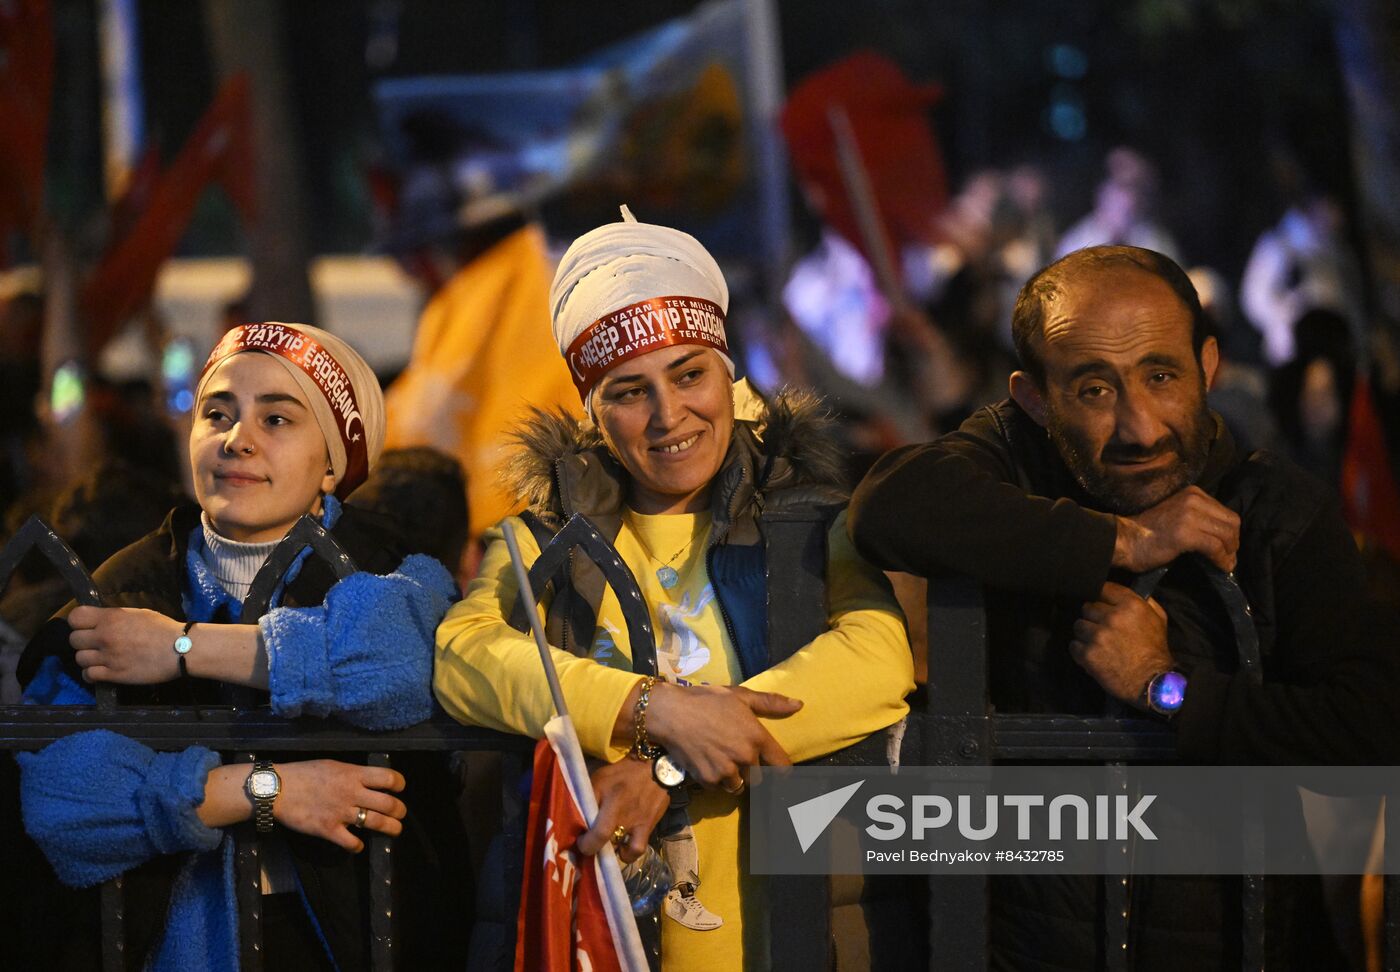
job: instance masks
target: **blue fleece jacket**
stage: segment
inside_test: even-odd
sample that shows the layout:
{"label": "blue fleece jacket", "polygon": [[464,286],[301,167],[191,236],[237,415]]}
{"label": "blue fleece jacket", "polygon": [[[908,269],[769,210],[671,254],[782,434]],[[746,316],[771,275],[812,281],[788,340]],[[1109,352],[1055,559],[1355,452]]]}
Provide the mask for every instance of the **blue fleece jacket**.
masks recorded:
{"label": "blue fleece jacket", "polygon": [[[160,753],[108,731],[75,733],[33,754],[20,754],[22,809],[26,827],[65,883],[82,888],[109,879],[159,854],[190,853],[175,880],[165,934],[149,965],[155,969],[236,969],[238,964],[231,842],[197,818],[209,770],[220,763],[218,755],[198,746],[176,753]],[[277,715],[337,715],[365,729],[392,729],[423,721],[433,711],[430,685],[434,630],[457,592],[453,580],[435,559],[414,554],[388,576],[358,573],[335,584],[319,607],[273,609],[258,622],[268,655],[271,704]],[[241,606],[216,583],[201,555],[202,529],[191,535],[184,596],[187,620],[208,620],[223,605],[235,619]],[[29,685],[25,700],[40,704],[92,704],[92,693],[63,673],[56,658],[49,658]],[[322,523],[329,528],[339,515],[339,504],[329,497]],[[305,553],[289,572],[283,586],[301,569]]]}

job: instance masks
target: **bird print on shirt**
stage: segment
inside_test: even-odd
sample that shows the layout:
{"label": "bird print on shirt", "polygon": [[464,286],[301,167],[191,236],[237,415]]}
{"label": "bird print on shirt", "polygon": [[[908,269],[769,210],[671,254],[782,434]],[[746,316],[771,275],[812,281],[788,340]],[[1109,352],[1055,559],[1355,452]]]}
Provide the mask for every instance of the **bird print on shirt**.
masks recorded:
{"label": "bird print on shirt", "polygon": [[692,605],[691,593],[687,592],[678,605],[662,604],[658,606],[660,634],[657,653],[658,670],[664,677],[685,678],[707,665],[711,658],[711,651],[691,625],[714,600],[713,586],[707,583],[697,601]]}

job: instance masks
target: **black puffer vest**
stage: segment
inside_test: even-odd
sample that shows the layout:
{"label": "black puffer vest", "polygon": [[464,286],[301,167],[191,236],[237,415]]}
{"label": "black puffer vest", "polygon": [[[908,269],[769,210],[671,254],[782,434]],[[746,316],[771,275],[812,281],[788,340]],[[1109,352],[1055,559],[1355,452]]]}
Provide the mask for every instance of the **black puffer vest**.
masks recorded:
{"label": "black puffer vest", "polygon": [[[827,530],[846,503],[840,453],[816,397],[787,389],[773,399],[759,422],[737,421],[726,457],[714,480],[711,503],[712,526],[705,564],[745,678],[782,659],[825,629],[824,590]],[[538,412],[516,438],[524,448],[507,469],[508,487],[530,504],[525,517],[542,546],[575,514],[584,514],[611,543],[622,528],[628,474],[606,449],[597,430],[565,414]],[[601,570],[587,557],[575,555],[552,581],[554,592],[546,622],[550,642],[580,655],[589,652],[605,584]],[[523,630],[526,618],[519,610],[511,623]]]}

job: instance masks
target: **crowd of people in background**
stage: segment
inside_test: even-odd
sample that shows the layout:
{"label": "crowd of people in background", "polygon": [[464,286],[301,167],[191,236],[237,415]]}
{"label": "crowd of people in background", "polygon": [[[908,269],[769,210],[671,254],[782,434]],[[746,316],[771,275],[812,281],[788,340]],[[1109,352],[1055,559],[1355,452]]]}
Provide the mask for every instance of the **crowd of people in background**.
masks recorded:
{"label": "crowd of people in background", "polygon": [[[1066,227],[1055,225],[1046,175],[1034,165],[970,173],[951,197],[925,239],[898,248],[898,293],[878,277],[866,240],[851,240],[819,221],[812,248],[797,260],[783,286],[777,315],[745,312],[734,330],[743,370],[767,393],[789,383],[815,389],[836,413],[856,476],[886,449],[951,430],[978,406],[1000,400],[1013,358],[1010,309],[1021,282],[1052,259],[1084,246],[1105,243],[1140,245],[1171,257],[1188,269],[1219,339],[1224,360],[1210,398],[1243,448],[1280,450],[1338,489],[1359,381],[1372,399],[1393,456],[1400,439],[1400,362],[1390,331],[1367,314],[1362,267],[1339,199],[1300,184],[1283,203],[1277,224],[1263,228],[1238,281],[1190,260],[1171,234],[1171,202],[1160,198],[1153,162],[1128,147],[1109,151],[1090,212]],[[158,363],[169,337],[152,313],[139,324],[152,348],[148,377],[85,375],[81,415],[67,415],[40,373],[45,298],[40,291],[16,291],[0,299],[0,533],[11,536],[31,514],[42,514],[93,563],[153,527],[167,495],[190,490],[182,478],[180,415],[169,409]],[[380,375],[389,390],[390,445],[452,452],[460,423],[471,442],[455,456],[466,471],[474,539],[504,511],[473,457],[500,462],[510,409],[487,409],[496,428],[485,427],[481,407],[452,418],[451,383],[462,379],[442,362],[468,360],[443,342],[494,314],[544,313],[542,285],[514,284],[516,296],[485,293],[479,268],[503,240],[530,253],[531,266],[544,261],[539,222],[516,215],[466,227],[427,218],[407,202],[394,230],[396,251],[407,269],[432,266],[440,272],[414,275],[432,291],[410,366],[395,388],[396,373]],[[31,560],[6,593],[0,637],[7,666],[41,614],[27,591],[44,569]],[[474,382],[518,389],[501,354],[471,366]],[[537,376],[546,405],[570,407],[562,375]],[[220,328],[235,326],[246,302],[232,294]],[[463,542],[462,581],[469,578],[478,546]],[[449,184],[435,206],[449,211],[464,198]],[[8,667],[0,698],[16,697]]]}
{"label": "crowd of people in background", "polygon": [[1362,268],[1341,202],[1330,194],[1301,187],[1289,199],[1276,225],[1263,228],[1238,280],[1192,261],[1170,233],[1171,203],[1158,197],[1158,174],[1150,160],[1129,147],[1110,151],[1091,211],[1068,227],[1054,225],[1046,176],[1033,165],[975,172],[967,178],[938,219],[930,242],[906,243],[899,254],[902,290],[891,295],[879,282],[863,240],[849,240],[822,224],[818,243],[798,262],[782,294],[790,327],[767,333],[749,353],[751,372],[763,384],[796,381],[821,390],[842,414],[858,469],[890,447],[952,430],[977,407],[1003,399],[1014,358],[1010,324],[1017,289],[1035,270],[1074,250],[1096,244],[1129,244],[1161,252],[1186,267],[1222,348],[1223,361],[1209,399],[1243,448],[1279,451],[1339,490],[1359,382],[1381,422],[1392,456],[1400,442],[1400,363],[1392,332],[1365,308]]}
{"label": "crowd of people in background", "polygon": [[[921,240],[896,242],[896,253],[880,255],[881,241],[847,238],[824,222],[781,288],[781,306],[768,314],[731,313],[730,335],[738,370],[773,401],[788,384],[814,389],[833,413],[851,484],[883,453],[954,430],[978,408],[1004,400],[1016,357],[1011,325],[1017,293],[1033,272],[1072,251],[1102,244],[1125,244],[1157,251],[1187,267],[1221,357],[1208,404],[1222,417],[1243,455],[1261,449],[1284,453],[1335,490],[1346,492],[1344,471],[1357,415],[1375,420],[1392,456],[1400,453],[1400,356],[1362,298],[1364,276],[1341,203],[1325,193],[1301,190],[1283,206],[1277,224],[1263,229],[1239,281],[1192,262],[1170,233],[1172,202],[1160,198],[1155,165],[1129,147],[1110,151],[1091,211],[1068,227],[1055,225],[1045,175],[1033,165],[971,173]],[[515,214],[406,243],[402,262],[439,270],[407,372],[376,376],[387,389],[389,445],[373,474],[345,503],[395,516],[410,548],[440,559],[464,590],[480,564],[482,535],[510,509],[496,509],[481,473],[500,462],[521,412],[454,397],[454,382],[466,379],[537,405],[578,408],[562,367],[530,369],[528,329],[514,328],[493,356],[457,357],[460,336],[510,316],[529,320],[545,340],[551,311],[541,286],[548,280],[543,231],[533,216]],[[138,379],[86,375],[79,405],[63,402],[41,370],[45,295],[28,291],[3,297],[0,320],[0,539],[13,535],[32,514],[43,516],[91,568],[157,528],[173,504],[189,492],[186,415],[168,405],[169,388],[154,367],[171,340],[152,319],[142,323],[152,348],[153,373]],[[33,554],[19,568],[0,600],[0,705],[20,701],[16,667],[24,648],[71,594]],[[1386,601],[1400,604],[1400,567],[1384,547],[1360,535],[1373,589]],[[536,291],[497,294],[485,286],[487,260],[529,259]],[[921,622],[896,578],[919,662]],[[462,407],[461,430],[443,438],[443,407]],[[489,724],[519,730],[531,720],[502,716]],[[526,396],[521,383],[527,374],[545,390]],[[890,256],[898,270],[891,278],[876,265]],[[241,324],[235,299],[224,327]],[[736,912],[737,893],[719,901]],[[693,921],[714,919],[703,905]],[[420,259],[430,246],[440,259]]]}

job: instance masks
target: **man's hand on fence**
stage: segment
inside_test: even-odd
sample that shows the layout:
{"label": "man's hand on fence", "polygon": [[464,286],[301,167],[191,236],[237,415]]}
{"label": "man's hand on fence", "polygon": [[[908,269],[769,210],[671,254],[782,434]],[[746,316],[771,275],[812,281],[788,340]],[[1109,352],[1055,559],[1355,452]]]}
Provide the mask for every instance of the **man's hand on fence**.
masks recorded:
{"label": "man's hand on fence", "polygon": [[1143,599],[1124,586],[1108,582],[1102,589],[1099,600],[1084,604],[1081,618],[1074,625],[1070,651],[1075,661],[1098,682],[1107,694],[1125,703],[1137,705],[1143,688],[1153,676],[1174,666],[1174,661],[1167,645],[1167,614],[1154,599]]}
{"label": "man's hand on fence", "polygon": [[594,825],[579,837],[576,847],[580,853],[591,856],[599,852],[613,837],[619,827],[626,831],[627,839],[617,845],[617,854],[624,864],[637,859],[644,853],[651,833],[669,805],[669,794],[653,779],[650,761],[636,759],[629,756],[614,763],[604,765],[590,773],[599,809]]}
{"label": "man's hand on fence", "polygon": [[[274,816],[278,823],[298,832],[322,838],[355,854],[364,849],[364,842],[350,829],[375,830],[394,837],[401,833],[406,810],[405,804],[391,794],[404,790],[405,779],[393,769],[345,763],[333,760],[309,760],[276,764],[276,769],[282,780],[281,791],[273,804]],[[363,826],[357,825],[357,813],[362,808],[366,811]]]}
{"label": "man's hand on fence", "polygon": [[757,692],[738,686],[679,686],[659,683],[652,695],[647,722],[648,734],[680,761],[694,779],[709,787],[719,787],[734,794],[743,789],[742,768],[759,764],[784,766],[792,765],[787,753],[757,718],[783,718],[800,710],[803,702],[775,693]]}
{"label": "man's hand on fence", "polygon": [[1199,553],[1227,572],[1234,570],[1240,539],[1240,517],[1196,486],[1189,486],[1136,516],[1117,516],[1117,535],[1112,560],[1112,566],[1140,573],[1168,564],[1184,553]]}

